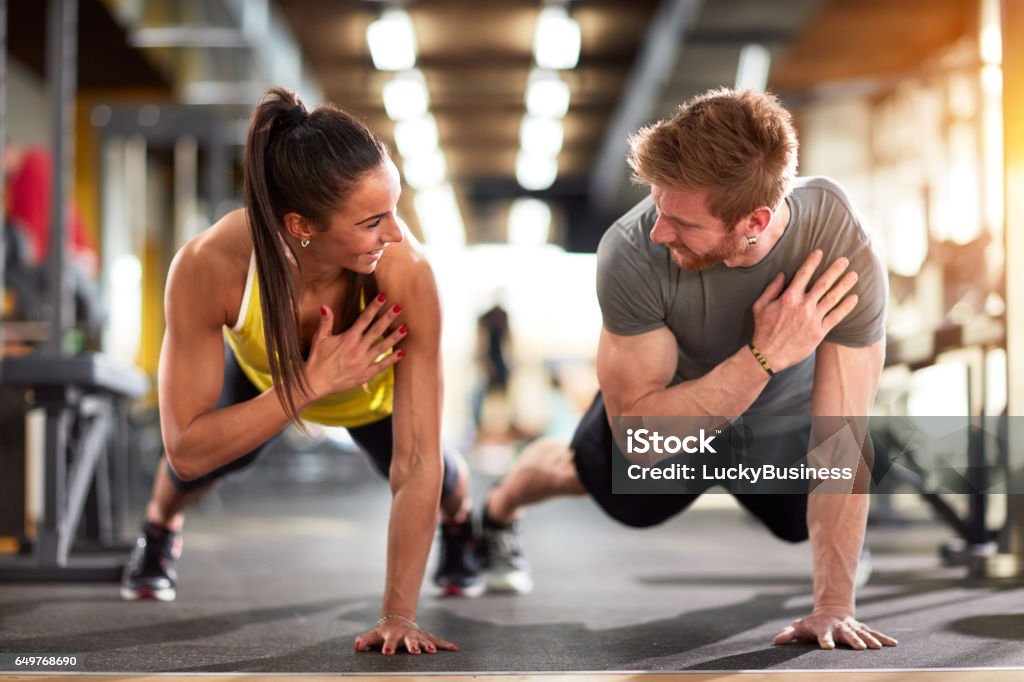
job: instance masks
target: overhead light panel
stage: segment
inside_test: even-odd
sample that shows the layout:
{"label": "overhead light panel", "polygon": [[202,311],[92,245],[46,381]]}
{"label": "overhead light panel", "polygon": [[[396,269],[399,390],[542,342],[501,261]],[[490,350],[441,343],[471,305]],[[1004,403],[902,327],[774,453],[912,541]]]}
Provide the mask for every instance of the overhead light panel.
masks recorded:
{"label": "overhead light panel", "polygon": [[454,192],[450,184],[446,184],[416,192],[414,204],[417,215],[426,243],[432,247],[445,248],[461,247],[465,245],[465,230]]}
{"label": "overhead light panel", "polygon": [[532,155],[555,157],[561,149],[563,142],[563,126],[561,120],[528,116],[523,119],[520,130],[520,145],[522,150]]}
{"label": "overhead light panel", "polygon": [[539,16],[534,42],[534,58],[539,67],[549,69],[571,69],[576,67],[580,56],[581,38],[579,24],[569,16],[565,7],[549,6],[542,9]]}
{"label": "overhead light panel", "polygon": [[763,92],[766,88],[771,61],[770,51],[763,45],[752,43],[744,46],[740,51],[736,80],[736,89],[750,89]]}
{"label": "overhead light panel", "polygon": [[554,182],[557,176],[557,160],[553,157],[534,155],[524,151],[520,151],[517,156],[516,165],[516,177],[519,184],[525,189],[532,191],[537,191],[549,188]]}
{"label": "overhead light panel", "polygon": [[398,9],[390,9],[383,12],[380,18],[371,23],[367,29],[367,40],[375,69],[387,71],[399,71],[411,69],[415,66],[417,49],[414,29],[411,19],[405,11]]}
{"label": "overhead light panel", "polygon": [[425,155],[438,149],[439,137],[436,122],[433,116],[429,114],[417,118],[400,121],[396,123],[394,133],[396,145],[400,154],[405,158],[410,158]]}
{"label": "overhead light panel", "polygon": [[250,105],[257,101],[265,86],[263,83],[253,81],[247,82],[219,81],[205,81],[194,80],[185,83],[182,89],[181,98],[184,103],[191,105]]}
{"label": "overhead light panel", "polygon": [[444,182],[447,171],[445,156],[438,150],[431,153],[405,158],[403,162],[403,174],[408,185],[414,189],[421,190],[437,186]]}
{"label": "overhead light panel", "polygon": [[510,207],[508,222],[508,242],[513,245],[520,246],[542,246],[548,242],[551,222],[551,209],[547,202],[534,198],[522,197],[513,201]]}
{"label": "overhead light panel", "polygon": [[526,105],[528,113],[533,116],[551,118],[563,118],[568,111],[570,99],[570,90],[568,84],[560,78],[556,72],[539,69],[534,69],[528,78],[526,94]]}
{"label": "overhead light panel", "polygon": [[131,46],[139,48],[165,47],[228,48],[237,48],[248,47],[251,43],[245,34],[236,28],[203,26],[160,26],[140,28],[130,33],[128,42]]}
{"label": "overhead light panel", "polygon": [[429,95],[424,76],[420,70],[414,69],[396,75],[392,80],[384,84],[382,93],[386,114],[393,120],[397,121],[420,117],[427,114],[429,106]]}

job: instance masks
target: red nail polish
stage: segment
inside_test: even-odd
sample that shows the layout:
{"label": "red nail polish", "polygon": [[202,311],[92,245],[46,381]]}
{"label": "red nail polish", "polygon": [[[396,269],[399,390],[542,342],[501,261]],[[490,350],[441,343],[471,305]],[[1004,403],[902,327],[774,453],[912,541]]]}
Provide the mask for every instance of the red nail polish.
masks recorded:
{"label": "red nail polish", "polygon": [[408,333],[408,329],[407,325],[403,325],[398,329],[399,333],[404,334]]}
{"label": "red nail polish", "polygon": [[386,301],[387,299],[387,295],[383,293],[382,293],[377,297],[377,301],[382,303]]}
{"label": "red nail polish", "polygon": [[397,353],[398,358],[400,359],[404,357],[405,355],[405,351],[403,350],[398,350]]}
{"label": "red nail polish", "polygon": [[320,309],[321,314],[323,315],[327,315],[328,313],[328,308],[325,306],[321,306]]}
{"label": "red nail polish", "polygon": [[392,652],[393,651],[389,648],[384,648],[382,651],[383,654],[391,654]]}
{"label": "red nail polish", "polygon": [[396,314],[400,313],[402,309],[401,305],[397,304],[393,306],[392,311]]}

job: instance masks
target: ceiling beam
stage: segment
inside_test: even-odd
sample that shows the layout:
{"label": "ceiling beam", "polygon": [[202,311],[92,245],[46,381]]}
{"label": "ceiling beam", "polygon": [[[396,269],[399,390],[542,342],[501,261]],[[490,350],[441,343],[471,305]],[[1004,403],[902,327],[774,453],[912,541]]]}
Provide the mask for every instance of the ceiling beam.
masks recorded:
{"label": "ceiling beam", "polygon": [[662,90],[670,81],[687,34],[697,20],[702,0],[662,0],[641,42],[642,48],[620,100],[620,104],[609,122],[595,165],[591,181],[591,204],[598,216],[605,217],[616,210],[622,192],[628,181],[625,158],[628,150],[627,137],[648,122],[658,103]]}

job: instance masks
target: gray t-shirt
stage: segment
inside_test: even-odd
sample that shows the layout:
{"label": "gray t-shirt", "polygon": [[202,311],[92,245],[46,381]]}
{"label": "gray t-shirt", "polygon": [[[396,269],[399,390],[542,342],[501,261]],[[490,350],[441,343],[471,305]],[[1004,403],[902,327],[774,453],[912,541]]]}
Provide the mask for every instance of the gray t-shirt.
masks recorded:
{"label": "gray t-shirt", "polygon": [[[786,200],[792,215],[786,230],[766,258],[751,267],[727,267],[722,263],[694,273],[675,266],[668,249],[649,238],[658,213],[650,196],[635,206],[605,233],[598,248],[597,291],[605,328],[616,335],[639,335],[665,326],[677,337],[678,361],[672,385],[701,377],[751,341],[754,329],[752,305],[779,271],[784,272],[787,284],[812,250],[821,248],[825,257],[811,281],[836,259],[845,256],[860,278],[851,293],[859,295],[857,307],[826,336],[826,340],[851,347],[864,347],[883,338],[888,297],[887,270],[860,217],[841,187],[826,177],[799,178]],[[745,414],[799,415],[808,413],[814,372],[814,353],[804,361],[776,375]]]}

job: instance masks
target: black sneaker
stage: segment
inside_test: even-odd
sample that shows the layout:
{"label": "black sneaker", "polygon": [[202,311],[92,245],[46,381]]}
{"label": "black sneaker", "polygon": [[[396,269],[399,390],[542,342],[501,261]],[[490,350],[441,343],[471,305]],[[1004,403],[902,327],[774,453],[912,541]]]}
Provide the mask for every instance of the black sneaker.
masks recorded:
{"label": "black sneaker", "polygon": [[176,596],[176,587],[177,577],[175,569],[175,561],[180,556],[182,544],[181,534],[159,525],[146,521],[142,524],[142,530],[122,575],[120,592],[123,599],[128,600],[153,599],[164,601],[173,601]]}
{"label": "black sneaker", "polygon": [[461,596],[472,597],[479,596],[483,591],[483,582],[480,575],[480,569],[476,546],[476,541],[471,520],[467,518],[465,522],[458,524],[440,524],[440,553],[438,567],[434,576],[434,583],[439,587],[442,596]]}
{"label": "black sneaker", "polygon": [[522,550],[521,527],[518,521],[506,526],[495,523],[488,517],[485,506],[482,515],[481,549],[480,550],[486,590],[490,592],[529,594],[534,587],[529,565]]}

